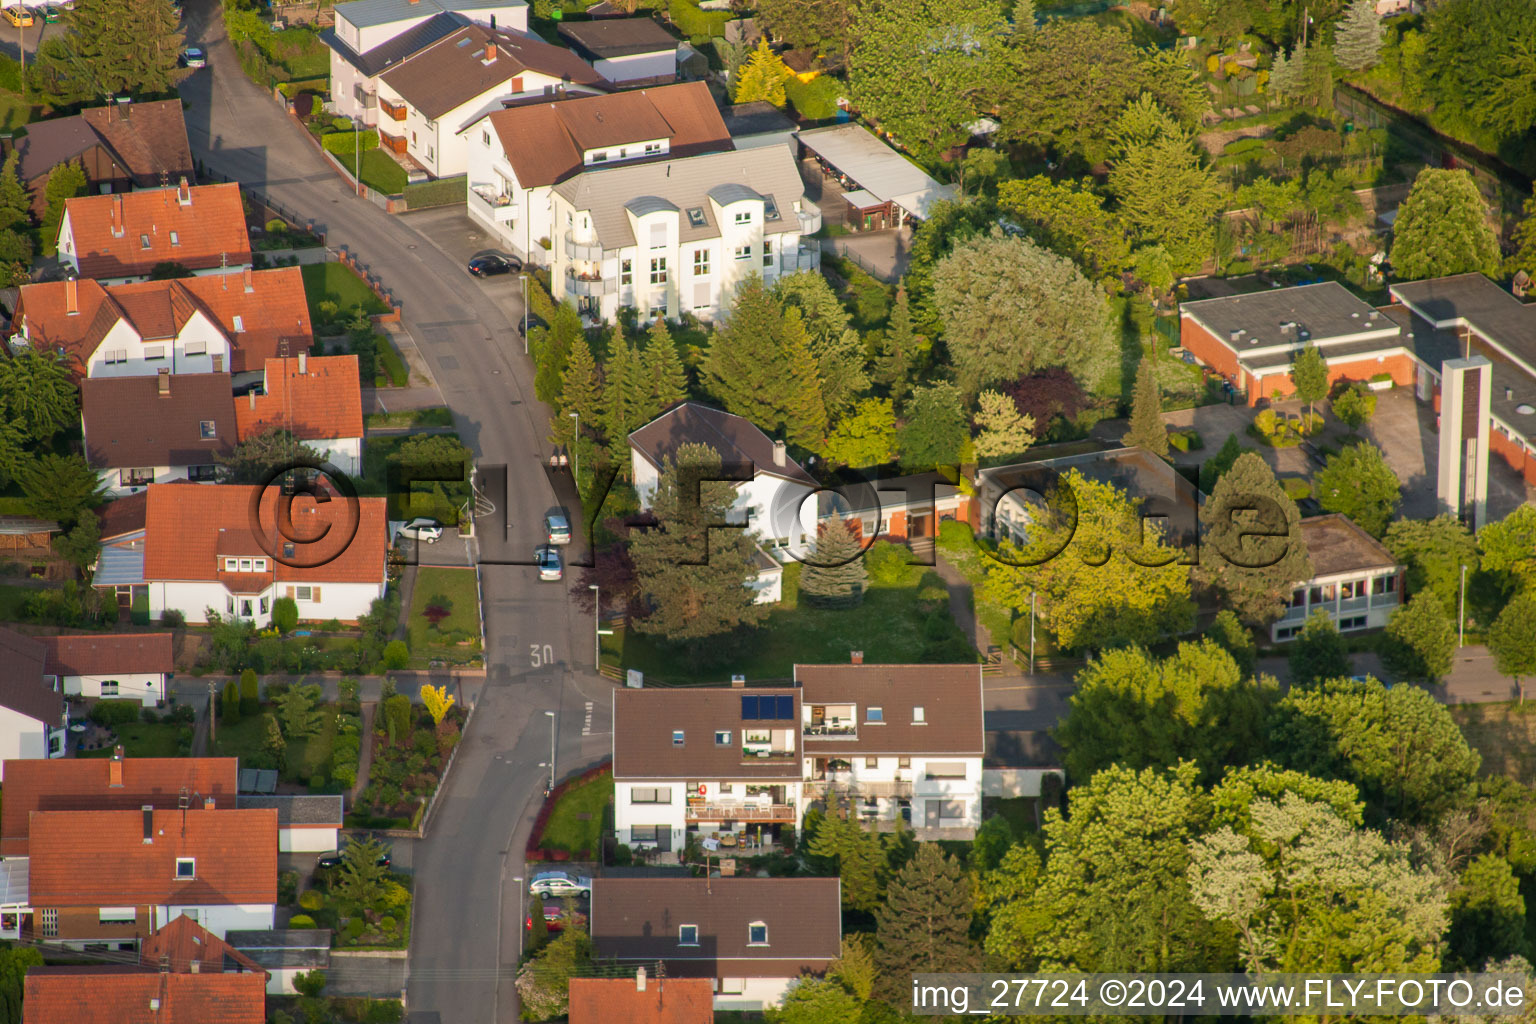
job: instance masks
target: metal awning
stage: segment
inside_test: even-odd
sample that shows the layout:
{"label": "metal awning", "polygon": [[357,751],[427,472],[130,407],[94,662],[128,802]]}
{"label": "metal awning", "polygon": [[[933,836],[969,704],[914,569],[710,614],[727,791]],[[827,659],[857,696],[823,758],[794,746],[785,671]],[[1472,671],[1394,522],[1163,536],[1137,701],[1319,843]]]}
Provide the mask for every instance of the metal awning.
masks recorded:
{"label": "metal awning", "polygon": [[98,586],[144,584],[144,550],[142,546],[106,545],[101,548],[97,567],[93,579],[93,584]]}
{"label": "metal awning", "polygon": [[29,857],[17,857],[0,860],[0,911],[9,912],[27,912],[31,909],[28,903],[29,893]]}

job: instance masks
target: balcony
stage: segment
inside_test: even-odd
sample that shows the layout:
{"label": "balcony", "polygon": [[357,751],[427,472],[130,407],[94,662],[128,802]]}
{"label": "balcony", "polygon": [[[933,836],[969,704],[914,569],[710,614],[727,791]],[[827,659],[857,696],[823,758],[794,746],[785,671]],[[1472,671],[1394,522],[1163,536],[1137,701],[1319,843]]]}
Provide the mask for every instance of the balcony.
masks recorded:
{"label": "balcony", "polygon": [[603,278],[599,275],[584,275],[568,272],[566,276],[566,290],[571,294],[583,297],[595,297],[615,294],[617,290],[616,280],[612,278]]}
{"label": "balcony", "polygon": [[387,150],[398,155],[406,155],[408,148],[407,139],[403,136],[397,136],[389,134],[381,129],[379,133],[381,146]]}
{"label": "balcony", "polygon": [[745,822],[796,823],[796,813],[794,805],[778,804],[711,803],[690,803],[686,810],[686,820],[691,823],[724,821]]}
{"label": "balcony", "polygon": [[487,186],[476,186],[468,191],[468,201],[472,209],[485,220],[500,224],[511,224],[520,214],[520,207],[511,196],[504,195]]}
{"label": "balcony", "polygon": [[801,246],[795,251],[783,251],[780,256],[780,273],[814,270],[819,267],[821,254],[819,248]]}
{"label": "balcony", "polygon": [[800,226],[800,230],[803,235],[814,234],[822,225],[822,218],[820,208],[811,204],[809,209],[801,209],[797,214]]}
{"label": "balcony", "polygon": [[898,799],[910,799],[914,794],[914,784],[909,781],[854,781],[850,773],[829,773],[825,778],[803,783],[803,791],[807,800],[818,800],[833,792],[843,796],[855,798]]}
{"label": "balcony", "polygon": [[566,232],[564,239],[564,245],[567,257],[574,260],[593,261],[600,261],[603,256],[603,248],[601,243],[594,241],[576,241],[573,232]]}
{"label": "balcony", "polygon": [[378,101],[380,108],[385,115],[396,122],[404,122],[407,118],[407,109],[403,104],[399,105],[394,104],[380,97]]}
{"label": "balcony", "polygon": [[841,721],[835,719],[819,723],[811,723],[804,726],[804,737],[853,739],[857,739],[857,728],[855,723],[851,721]]}
{"label": "balcony", "polygon": [[978,782],[962,777],[924,777],[918,779],[914,785],[915,791],[918,795],[931,797],[938,796],[963,796],[976,794],[980,788]]}

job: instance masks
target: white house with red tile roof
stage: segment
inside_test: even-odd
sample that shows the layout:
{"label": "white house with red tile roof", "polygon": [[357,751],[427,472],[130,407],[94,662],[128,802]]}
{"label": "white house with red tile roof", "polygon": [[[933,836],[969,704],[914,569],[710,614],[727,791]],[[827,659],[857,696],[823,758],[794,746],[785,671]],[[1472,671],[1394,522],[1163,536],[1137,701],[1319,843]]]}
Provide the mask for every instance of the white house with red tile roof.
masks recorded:
{"label": "white house with red tile roof", "polygon": [[0,711],[0,759],[39,759],[64,756],[67,723],[67,710],[63,696],[51,687],[45,677],[47,650],[43,644],[10,629],[0,628]]}
{"label": "white house with red tile roof", "polygon": [[146,595],[152,619],[169,609],[180,611],[188,622],[206,622],[210,611],[224,617],[247,619],[262,627],[270,622],[272,601],[281,596],[296,600],[300,619],[358,621],[386,591],[387,524],[384,498],[349,498],[330,492],[323,501],[303,492],[286,499],[275,486],[156,484],[148,486],[144,530],[127,532],[103,542],[92,584],[125,595]]}
{"label": "white house with red tile roof", "polygon": [[364,427],[357,356],[353,355],[314,357],[300,351],[295,359],[267,359],[260,395],[255,389],[234,402],[238,441],[243,442],[274,427],[291,431],[295,437],[320,453],[321,457],[349,475],[357,475],[361,469]]}
{"label": "white house with red tile roof", "polygon": [[157,264],[175,263],[199,275],[247,266],[251,264],[251,250],[240,189],[237,183],[191,186],[183,180],[179,186],[123,193],[79,197],[67,200],[57,239],[59,260],[82,278],[92,278],[108,284],[147,279]]}
{"label": "white house with red tile roof", "polygon": [[96,698],[137,698],[143,706],[153,707],[166,696],[166,686],[174,668],[172,633],[135,633],[131,634],[91,634],[67,636],[42,636],[34,638],[47,650],[45,678],[64,694]]}
{"label": "white house with red tile roof", "polygon": [[254,271],[249,268],[202,277],[106,286],[89,279],[31,284],[22,287],[13,323],[13,342],[64,355],[80,376],[89,378],[154,375],[166,370],[173,374],[231,373],[236,386],[260,382],[266,360],[306,352],[314,341],[302,277],[297,266]]}

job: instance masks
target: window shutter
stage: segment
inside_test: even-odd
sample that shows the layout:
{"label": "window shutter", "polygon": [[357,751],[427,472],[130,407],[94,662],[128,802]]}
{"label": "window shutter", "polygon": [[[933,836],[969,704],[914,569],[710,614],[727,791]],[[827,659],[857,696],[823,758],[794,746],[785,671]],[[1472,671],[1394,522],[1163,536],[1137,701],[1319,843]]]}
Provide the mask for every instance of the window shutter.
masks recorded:
{"label": "window shutter", "polygon": [[294,599],[295,595],[295,589],[292,585],[285,588],[285,594],[288,599]]}
{"label": "window shutter", "polygon": [[321,602],[322,599],[321,594],[321,587],[317,585],[312,588],[312,600],[317,603]]}
{"label": "window shutter", "polygon": [[650,248],[664,248],[667,244],[667,229],[664,223],[651,224],[651,229]]}
{"label": "window shutter", "polygon": [[523,80],[521,76],[517,76],[511,79],[511,89],[514,94],[523,92]]}

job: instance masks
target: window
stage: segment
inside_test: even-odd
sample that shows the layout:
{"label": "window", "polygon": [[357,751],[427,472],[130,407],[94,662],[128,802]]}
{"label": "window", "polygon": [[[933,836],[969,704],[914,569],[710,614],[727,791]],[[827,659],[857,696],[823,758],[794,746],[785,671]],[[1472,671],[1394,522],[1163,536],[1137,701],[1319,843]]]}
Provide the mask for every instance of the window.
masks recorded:
{"label": "window", "polygon": [[232,558],[224,558],[224,571],[229,572],[235,572],[239,570],[238,559]]}
{"label": "window", "polygon": [[708,276],[711,270],[710,261],[710,251],[707,249],[695,249],[693,255],[693,271],[696,276]]}
{"label": "window", "polygon": [[900,757],[898,760],[898,769],[903,770],[909,770],[911,767],[911,757]]}
{"label": "window", "polygon": [[674,747],[682,747],[685,743],[685,735],[684,730],[674,730],[672,734],[672,743]]}
{"label": "window", "polygon": [[644,145],[644,155],[654,155],[661,153],[661,146],[660,142],[649,142]]}
{"label": "window", "polygon": [[930,779],[957,778],[966,778],[966,766],[964,762],[928,762],[926,769],[926,777]]}
{"label": "window", "polygon": [[698,926],[690,924],[688,925],[681,925],[679,929],[679,945],[694,946],[698,945]]}
{"label": "window", "polygon": [[119,695],[119,681],[115,680],[107,680],[100,683],[100,695],[104,697]]}
{"label": "window", "polygon": [[650,232],[650,240],[649,247],[652,249],[659,249],[666,248],[668,243],[667,236],[667,228],[665,223],[656,223],[651,225]]}
{"label": "window", "polygon": [[143,486],[153,481],[154,477],[154,469],[151,467],[120,469],[120,480],[122,486]]}
{"label": "window", "polygon": [[663,830],[669,830],[669,826],[661,825],[635,825],[630,827],[631,843],[657,843]]}
{"label": "window", "polygon": [[200,435],[202,439],[216,439],[217,435],[216,426],[216,422],[212,420],[202,420],[200,423]]}
{"label": "window", "polygon": [[188,479],[195,482],[216,482],[218,469],[217,465],[188,466]]}
{"label": "window", "polygon": [[740,211],[734,214],[734,223],[737,225],[745,225],[752,223],[752,216],[750,211]]}
{"label": "window", "polygon": [[291,559],[291,558],[295,557],[295,544],[291,541],[284,541],[283,546],[283,557]]}
{"label": "window", "polygon": [[257,572],[265,572],[267,569],[267,560],[264,558],[257,558],[253,560],[253,570]]}
{"label": "window", "polygon": [[865,768],[868,770],[873,770],[879,768],[879,761],[877,757],[865,757]]}
{"label": "window", "polygon": [[141,249],[148,250],[151,248],[150,236],[147,234],[141,234]]}
{"label": "window", "polygon": [[311,599],[312,591],[312,587],[306,586],[299,586],[295,588],[295,599],[307,601]]}
{"label": "window", "polygon": [[731,730],[720,730],[715,732],[715,741],[718,746],[729,746],[731,743]]}
{"label": "window", "polygon": [[694,207],[687,210],[687,214],[690,225],[695,228],[700,228],[706,226],[707,220],[703,207]]}
{"label": "window", "polygon": [[170,240],[172,246],[179,246],[180,243],[179,238],[179,233],[174,230],[170,232]]}
{"label": "window", "polygon": [[655,285],[667,284],[667,261],[665,257],[650,259],[650,284]]}
{"label": "window", "polygon": [[1397,588],[1397,578],[1395,574],[1376,577],[1373,583],[1372,593],[1378,595],[1395,593]]}
{"label": "window", "polygon": [[148,361],[155,360],[164,360],[166,353],[166,349],[164,345],[153,345],[143,347],[143,358]]}
{"label": "window", "polygon": [[127,358],[127,352],[124,348],[117,350],[108,350],[104,352],[103,359],[105,363],[109,364],[126,362]]}
{"label": "window", "polygon": [[99,923],[103,925],[131,925],[137,922],[136,907],[101,907],[99,911]]}
{"label": "window", "polygon": [[235,600],[233,596],[229,596],[227,599],[227,614],[233,615],[235,611]]}
{"label": "window", "polygon": [[606,162],[609,158],[607,151],[594,151],[591,156],[591,162],[596,163]]}
{"label": "window", "polygon": [[780,214],[775,201],[771,196],[764,199],[764,218],[768,221],[775,221],[780,219]]}
{"label": "window", "polygon": [[243,318],[240,314],[233,317],[233,322],[234,330],[238,333],[243,332],[244,329],[243,324]]}
{"label": "window", "polygon": [[762,258],[764,267],[772,267],[774,263],[774,257],[772,244],[771,240],[765,240]]}
{"label": "window", "polygon": [[749,945],[768,945],[768,929],[766,923],[759,921],[749,924]]}
{"label": "window", "polygon": [[1277,640],[1288,640],[1294,638],[1300,631],[1302,627],[1293,625],[1278,628],[1275,633]]}
{"label": "window", "polygon": [[175,876],[177,880],[190,880],[195,879],[195,858],[177,858],[176,863]]}
{"label": "window", "polygon": [[660,787],[648,788],[636,787],[631,790],[631,804],[671,804],[671,787]]}
{"label": "window", "polygon": [[620,285],[626,287],[632,285],[633,278],[632,265],[632,260],[623,258],[620,262]]}
{"label": "window", "polygon": [[883,708],[871,706],[866,709],[866,723],[883,723]]}
{"label": "window", "polygon": [[750,244],[734,247],[734,258],[737,260],[745,260],[750,259],[752,252],[752,246]]}
{"label": "window", "polygon": [[744,993],[745,979],[739,978],[720,978],[718,981],[718,993],[724,995],[739,995]]}
{"label": "window", "polygon": [[264,596],[259,599],[259,610],[261,614],[268,614],[270,609],[269,602],[269,598]]}
{"label": "window", "polygon": [[242,599],[241,604],[241,616],[247,618],[253,616],[253,603],[248,599]]}
{"label": "window", "polygon": [[252,571],[253,565],[252,560],[248,558],[243,558],[239,560],[239,572],[248,572]]}
{"label": "window", "polygon": [[1345,631],[1361,629],[1365,628],[1367,624],[1367,617],[1363,615],[1340,618],[1338,625],[1340,632]]}
{"label": "window", "polygon": [[720,786],[720,793],[723,795],[731,795],[734,791],[733,784],[729,783],[722,783]]}
{"label": "window", "polygon": [[489,132],[482,130],[482,145],[489,148],[491,144]]}
{"label": "window", "polygon": [[914,724],[926,724],[925,713],[925,708],[922,706],[914,706],[912,718]]}
{"label": "window", "polygon": [[44,937],[58,937],[58,912],[56,908],[39,908],[37,912],[39,927]]}

